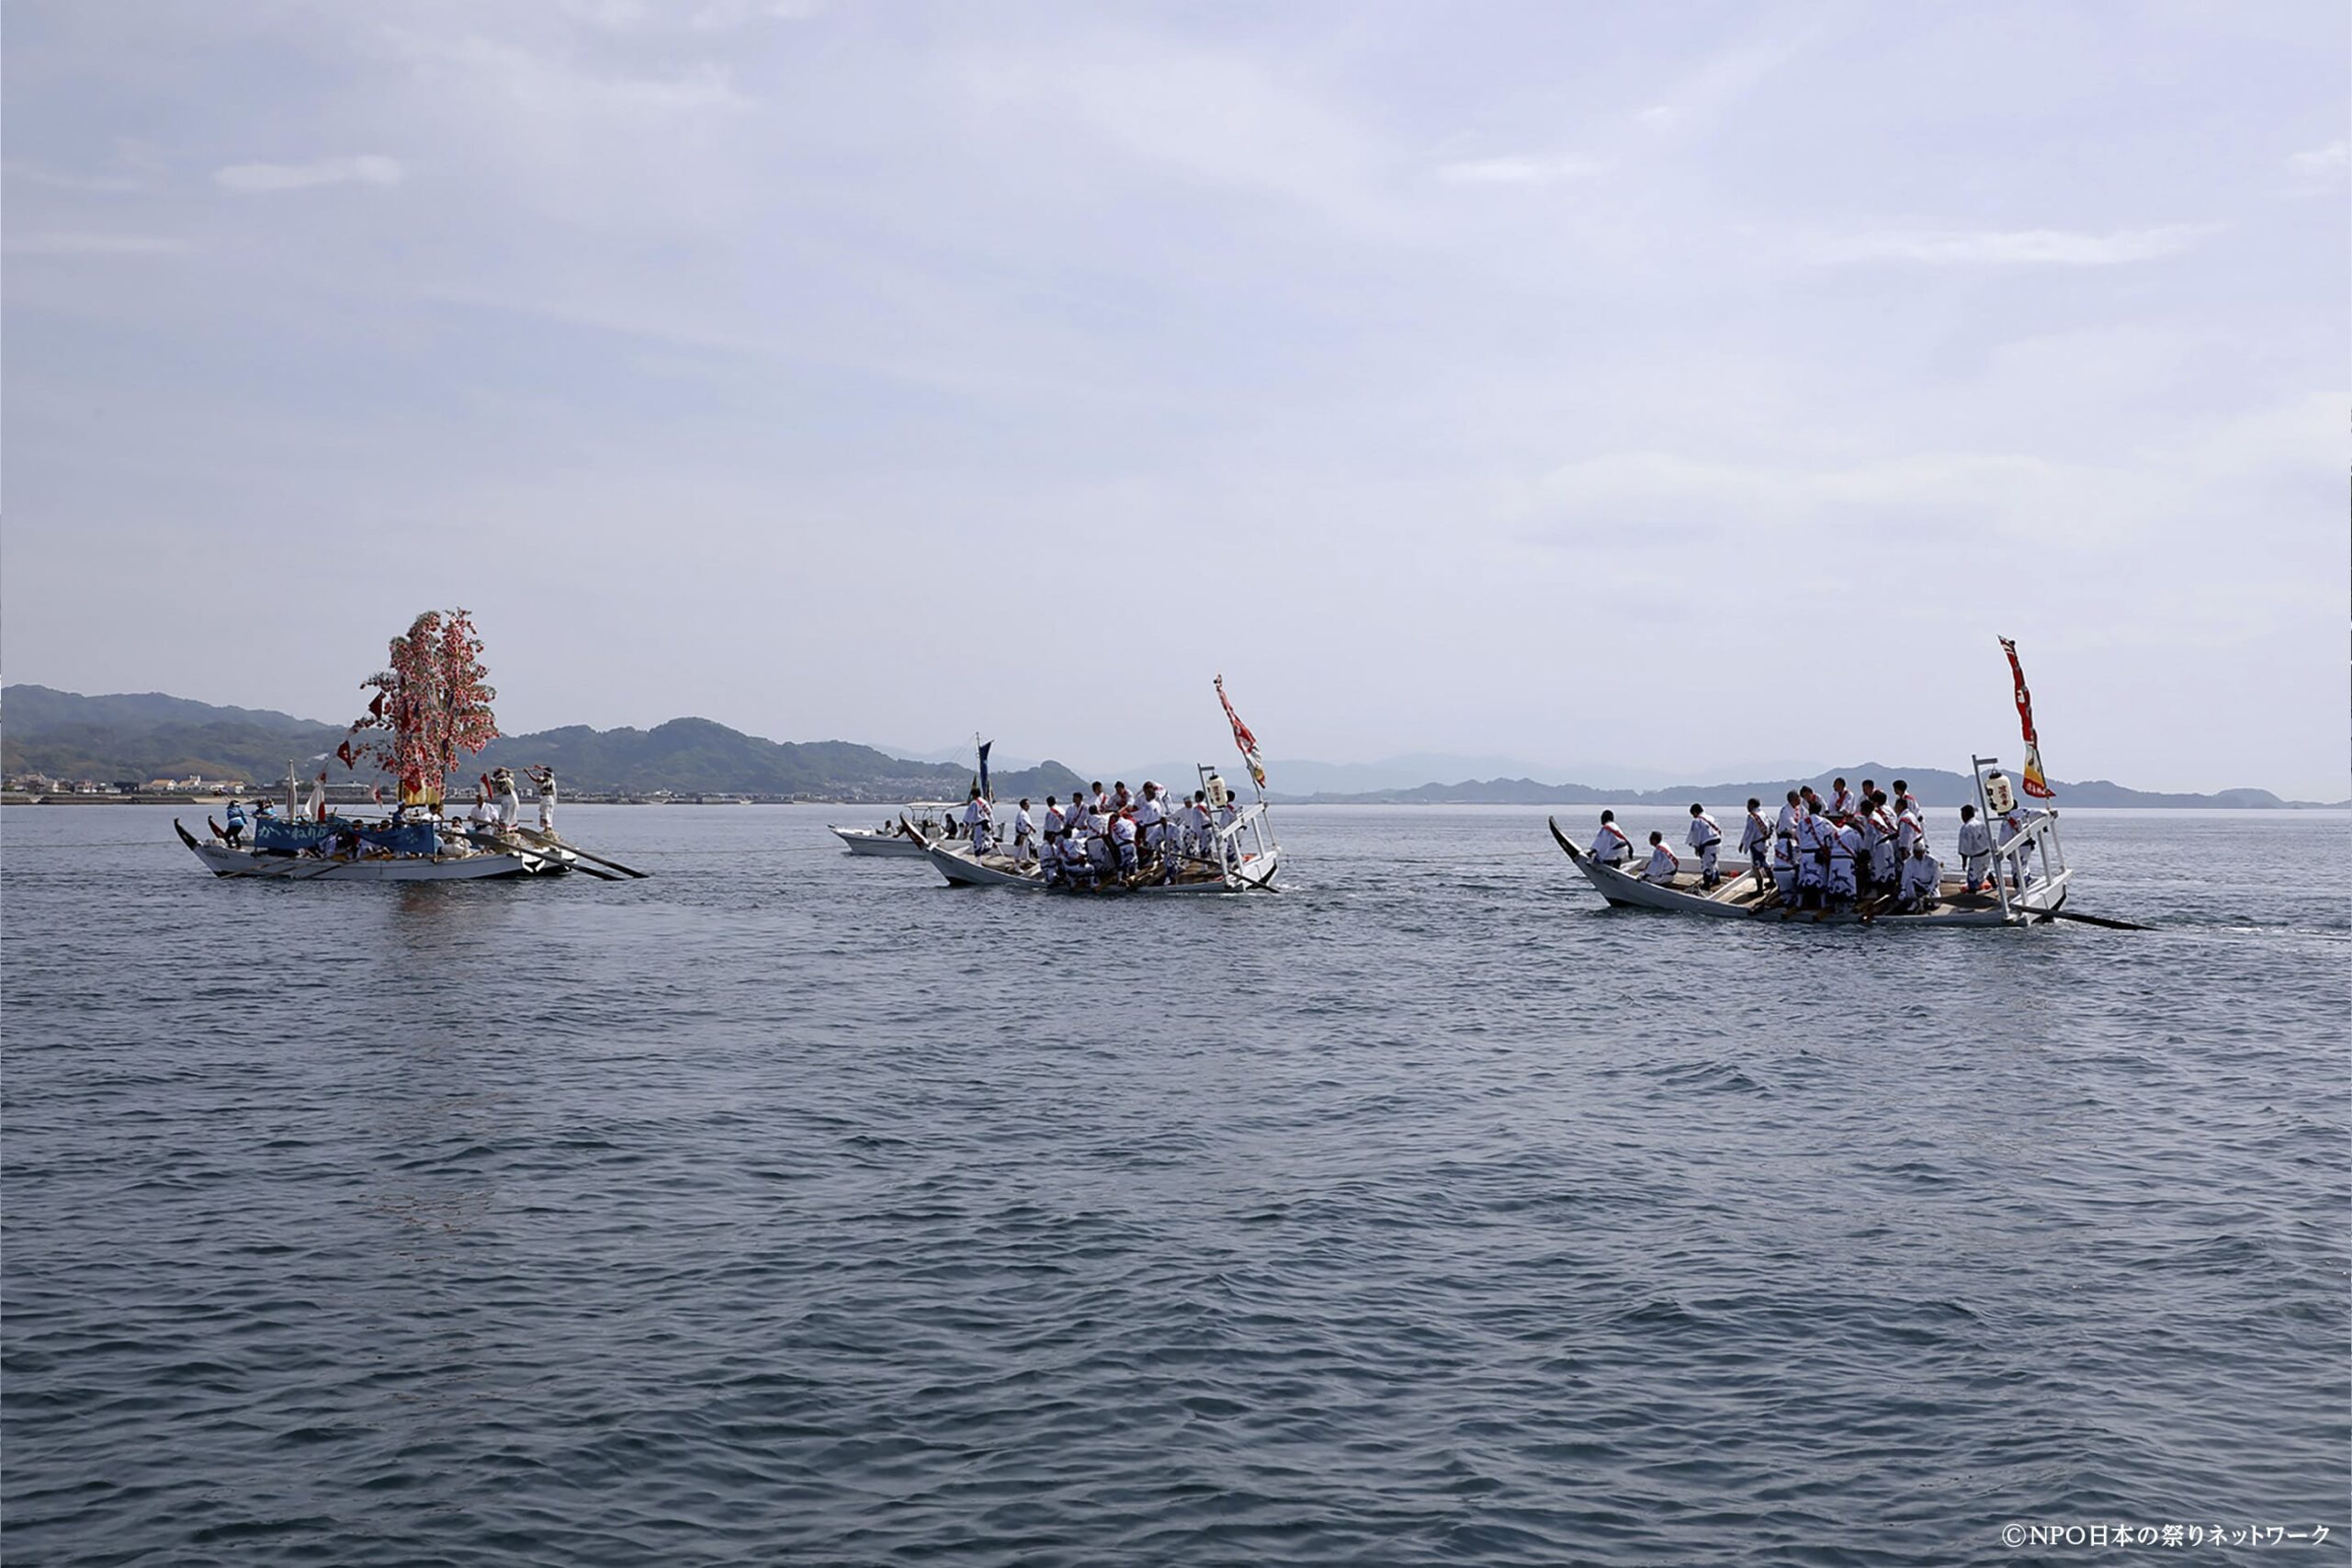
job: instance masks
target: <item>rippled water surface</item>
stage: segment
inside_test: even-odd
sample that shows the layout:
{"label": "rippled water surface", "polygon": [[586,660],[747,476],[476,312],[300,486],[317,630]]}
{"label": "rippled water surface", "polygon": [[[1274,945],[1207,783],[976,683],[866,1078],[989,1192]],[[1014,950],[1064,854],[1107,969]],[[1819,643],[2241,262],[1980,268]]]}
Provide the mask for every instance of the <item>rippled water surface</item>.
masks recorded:
{"label": "rippled water surface", "polygon": [[2347,1560],[2347,976],[2352,843],[2343,814],[2068,814],[2079,908],[2154,922],[2157,931],[1914,932],[1769,927],[1603,910],[1527,809],[1287,810],[1285,893],[1210,900],[1066,900],[944,888],[924,865],[841,855],[814,808],[566,808],[566,829],[655,880],[393,887],[215,883],[146,807],[7,810],[0,1130],[0,1506],[9,1563],[2007,1562],[2010,1520],[2331,1529],[2263,1561]]}

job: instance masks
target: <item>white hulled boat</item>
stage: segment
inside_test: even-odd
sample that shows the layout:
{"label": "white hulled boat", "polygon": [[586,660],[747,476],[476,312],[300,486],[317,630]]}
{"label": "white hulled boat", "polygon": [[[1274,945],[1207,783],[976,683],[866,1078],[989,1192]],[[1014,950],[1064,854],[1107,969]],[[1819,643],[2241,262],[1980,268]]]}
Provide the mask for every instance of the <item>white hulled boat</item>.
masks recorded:
{"label": "white hulled boat", "polygon": [[[875,829],[829,825],[829,829],[854,854],[922,859],[930,846],[947,842],[946,826],[950,813],[960,808],[960,803],[911,802],[901,807],[895,818]],[[921,841],[909,834],[910,828]]]}
{"label": "white hulled boat", "polygon": [[306,822],[263,818],[254,824],[252,844],[231,845],[216,833],[199,840],[175,818],[177,836],[215,875],[290,880],[396,882],[449,881],[560,874],[574,869],[578,857],[552,841],[528,842],[518,835],[465,834],[421,822],[373,825],[331,816],[323,821]]}
{"label": "white hulled boat", "polygon": [[[2059,840],[2057,811],[2048,808],[2030,815],[2022,832],[1995,845],[1990,889],[1971,894],[1961,878],[1944,876],[1935,899],[1922,908],[1897,911],[1890,899],[1824,909],[1788,907],[1769,882],[1760,888],[1751,870],[1724,875],[1714,889],[1702,888],[1696,874],[1678,874],[1669,882],[1651,882],[1634,871],[1602,863],[1567,837],[1555,818],[1547,819],[1555,840],[1610,905],[1684,914],[1809,923],[1934,927],[2002,927],[2050,921],[2064,904],[2071,877]],[[1979,811],[1987,822],[1998,823],[2011,803],[2008,782],[1991,759],[1973,759]]]}

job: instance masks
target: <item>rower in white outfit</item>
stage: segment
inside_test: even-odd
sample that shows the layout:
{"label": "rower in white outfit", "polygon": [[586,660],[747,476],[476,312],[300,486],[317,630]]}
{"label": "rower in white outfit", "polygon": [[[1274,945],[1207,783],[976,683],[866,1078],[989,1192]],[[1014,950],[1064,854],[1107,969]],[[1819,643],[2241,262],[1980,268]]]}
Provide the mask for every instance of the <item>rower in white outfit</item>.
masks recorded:
{"label": "rower in white outfit", "polygon": [[1994,847],[1993,836],[1985,824],[1976,819],[1976,807],[1967,804],[1960,809],[1961,823],[1956,847],[1962,862],[1962,874],[1967,893],[1975,894],[1984,886],[1989,873]]}
{"label": "rower in white outfit", "polygon": [[1660,886],[1671,886],[1679,866],[1679,860],[1665,844],[1662,832],[1654,830],[1649,837],[1650,854],[1643,874],[1643,880]]}
{"label": "rower in white outfit", "polygon": [[1616,825],[1612,810],[1604,809],[1600,815],[1600,828],[1588,851],[1595,860],[1605,866],[1621,867],[1632,858],[1634,852],[1632,841],[1627,834]]}
{"label": "rower in white outfit", "polygon": [[1067,829],[1065,814],[1058,804],[1057,796],[1049,795],[1046,798],[1046,808],[1043,827],[1043,839],[1045,853],[1050,858],[1057,849],[1059,841]]}
{"label": "rower in white outfit", "polygon": [[1797,874],[1793,837],[1777,836],[1773,840],[1772,879],[1780,903],[1785,907],[1792,907],[1797,895]]}
{"label": "rower in white outfit", "polygon": [[502,831],[512,829],[519,817],[519,802],[514,777],[508,768],[501,767],[493,771],[491,782],[492,800],[497,814],[499,827]]}
{"label": "rower in white outfit", "polygon": [[1771,827],[1761,815],[1760,799],[1752,796],[1748,801],[1739,852],[1748,857],[1759,897],[1769,885],[1768,861],[1772,840]]}
{"label": "rower in white outfit", "polygon": [[963,815],[963,821],[973,856],[977,859],[989,853],[993,846],[994,828],[992,812],[975,784]]}
{"label": "rower in white outfit", "polygon": [[1911,856],[1905,862],[1898,908],[1914,911],[1922,910],[1935,905],[1939,891],[1942,868],[1941,863],[1932,856],[1925,840],[1921,839],[1914,845]]}
{"label": "rower in white outfit", "polygon": [[1025,796],[1019,801],[1013,831],[1014,842],[1013,857],[1017,867],[1028,865],[1035,860],[1035,829],[1031,816],[1029,800]]}
{"label": "rower in white outfit", "polygon": [[1701,887],[1713,890],[1718,884],[1717,864],[1722,834],[1719,827],[1700,803],[1693,803],[1690,808],[1691,820],[1687,836],[1687,843],[1699,853]]}
{"label": "rower in white outfit", "polygon": [[1826,890],[1830,901],[1855,899],[1858,894],[1856,863],[1864,848],[1864,835],[1857,825],[1849,821],[1827,824],[1827,845],[1829,852]]}

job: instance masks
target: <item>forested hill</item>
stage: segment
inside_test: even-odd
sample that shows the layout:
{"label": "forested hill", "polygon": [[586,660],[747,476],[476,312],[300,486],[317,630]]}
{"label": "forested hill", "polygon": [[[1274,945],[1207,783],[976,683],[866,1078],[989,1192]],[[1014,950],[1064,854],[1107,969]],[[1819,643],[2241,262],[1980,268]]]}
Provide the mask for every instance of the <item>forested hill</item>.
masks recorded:
{"label": "forested hill", "polygon": [[[849,742],[780,743],[752,737],[707,719],[674,719],[649,730],[568,728],[498,739],[481,754],[470,770],[548,764],[570,791],[594,794],[721,794],[893,802],[919,798],[961,798],[973,776],[967,765],[908,761]],[[334,783],[349,777],[330,758],[345,729],[274,712],[216,706],[157,694],[90,697],[34,685],[14,684],[0,692],[0,773],[113,782],[190,776],[261,784],[281,781],[290,757],[306,775],[327,764]],[[1068,793],[1080,782],[1068,768],[1050,761],[993,779],[999,799]]]}

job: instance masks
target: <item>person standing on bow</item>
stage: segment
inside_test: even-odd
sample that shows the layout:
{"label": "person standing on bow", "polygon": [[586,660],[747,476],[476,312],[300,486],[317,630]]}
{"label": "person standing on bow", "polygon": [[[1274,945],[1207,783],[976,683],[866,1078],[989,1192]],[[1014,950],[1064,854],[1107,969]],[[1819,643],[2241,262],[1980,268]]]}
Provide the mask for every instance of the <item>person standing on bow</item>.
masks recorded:
{"label": "person standing on bow", "polygon": [[548,839],[556,838],[555,815],[558,797],[558,788],[555,772],[550,766],[539,765],[526,770],[537,787],[537,800],[538,831]]}
{"label": "person standing on bow", "polygon": [[225,843],[232,848],[243,847],[247,820],[243,800],[232,798],[227,807],[225,825],[222,837]]}

